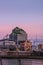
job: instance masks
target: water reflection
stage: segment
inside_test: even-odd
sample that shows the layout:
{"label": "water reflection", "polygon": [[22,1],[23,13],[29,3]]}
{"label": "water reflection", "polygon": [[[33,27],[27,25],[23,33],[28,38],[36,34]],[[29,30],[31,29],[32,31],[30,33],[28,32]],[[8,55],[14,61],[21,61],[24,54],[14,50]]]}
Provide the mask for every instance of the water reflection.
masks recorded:
{"label": "water reflection", "polygon": [[[18,59],[2,59],[2,65],[20,65],[21,62],[21,65],[43,65],[43,60],[39,60],[33,59],[20,59],[21,61],[20,63]],[[1,65],[1,61],[0,60],[0,65]]]}
{"label": "water reflection", "polygon": [[19,65],[18,62],[18,60],[16,59],[3,59],[2,61],[2,65]]}

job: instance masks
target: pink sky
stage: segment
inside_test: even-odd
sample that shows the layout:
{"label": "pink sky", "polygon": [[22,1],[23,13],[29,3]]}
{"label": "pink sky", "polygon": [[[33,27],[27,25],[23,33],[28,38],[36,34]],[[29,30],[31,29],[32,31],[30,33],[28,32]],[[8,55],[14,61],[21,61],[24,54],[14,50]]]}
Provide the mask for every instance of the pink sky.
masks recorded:
{"label": "pink sky", "polygon": [[23,29],[27,32],[29,38],[33,36],[34,38],[36,35],[36,33],[38,37],[43,37],[43,24],[38,24],[40,25],[33,23],[35,24],[27,24],[29,25],[26,24],[22,25],[24,24],[19,24],[13,25],[15,24],[11,25],[6,25],[0,26],[0,38],[3,38],[6,34],[10,34],[13,28],[15,28],[17,26]]}

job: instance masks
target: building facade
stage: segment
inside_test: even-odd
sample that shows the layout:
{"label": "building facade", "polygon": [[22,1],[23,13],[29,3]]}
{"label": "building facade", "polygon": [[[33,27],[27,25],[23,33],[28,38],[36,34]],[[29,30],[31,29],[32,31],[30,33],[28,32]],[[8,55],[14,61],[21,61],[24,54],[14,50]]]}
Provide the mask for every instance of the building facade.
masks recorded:
{"label": "building facade", "polygon": [[15,50],[16,46],[14,41],[11,41],[7,39],[2,39],[4,40],[0,40],[0,50],[11,50],[9,49]]}
{"label": "building facade", "polygon": [[43,51],[43,43],[42,43],[38,45],[38,47],[39,51]]}
{"label": "building facade", "polygon": [[13,32],[9,35],[9,39],[15,41],[17,44],[21,41],[26,41],[27,39],[27,33],[23,30],[17,27],[16,28],[11,31]]}
{"label": "building facade", "polygon": [[24,41],[23,43],[22,41],[20,45],[22,46],[20,47],[22,51],[31,51],[32,49],[32,42],[28,41]]}

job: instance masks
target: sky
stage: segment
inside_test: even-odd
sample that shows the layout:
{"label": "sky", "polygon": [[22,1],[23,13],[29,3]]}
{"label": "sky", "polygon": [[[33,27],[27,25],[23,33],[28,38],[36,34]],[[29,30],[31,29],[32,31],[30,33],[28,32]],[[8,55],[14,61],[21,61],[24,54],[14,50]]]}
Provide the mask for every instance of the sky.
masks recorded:
{"label": "sky", "polygon": [[0,38],[3,38],[6,34],[10,34],[13,28],[15,28],[17,26],[23,29],[27,32],[29,38],[34,37],[35,37],[37,33],[37,38],[38,37],[43,38],[43,0],[0,0]]}

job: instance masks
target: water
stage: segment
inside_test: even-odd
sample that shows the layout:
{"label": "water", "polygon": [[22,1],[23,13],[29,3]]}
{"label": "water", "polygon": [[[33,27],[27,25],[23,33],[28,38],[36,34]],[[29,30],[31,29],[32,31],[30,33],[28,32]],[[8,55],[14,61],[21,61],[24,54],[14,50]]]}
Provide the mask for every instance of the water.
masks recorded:
{"label": "water", "polygon": [[1,61],[2,63],[2,65],[20,65],[21,62],[21,65],[43,65],[43,60],[39,60],[33,59],[20,59],[21,61],[20,63],[18,59],[2,59],[2,62],[0,59],[0,65],[1,65]]}

